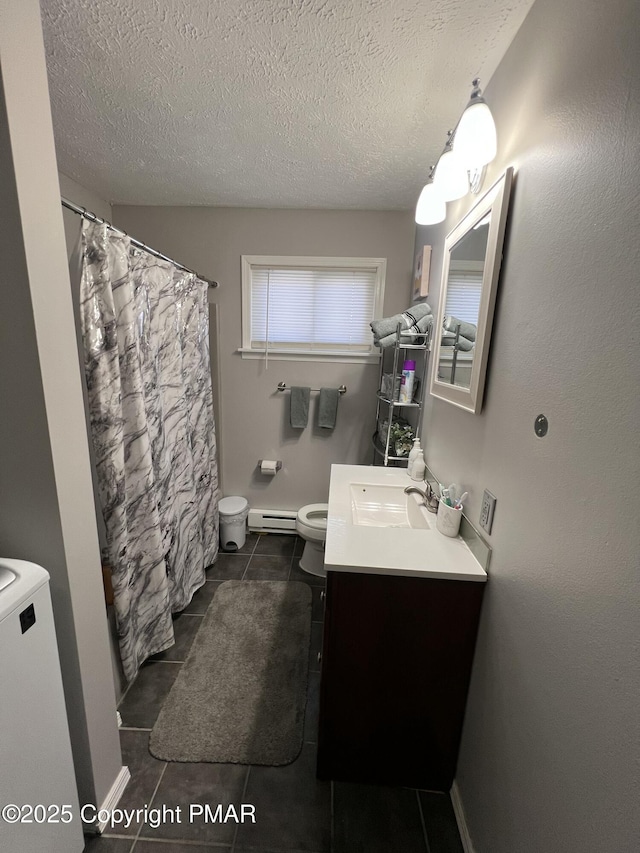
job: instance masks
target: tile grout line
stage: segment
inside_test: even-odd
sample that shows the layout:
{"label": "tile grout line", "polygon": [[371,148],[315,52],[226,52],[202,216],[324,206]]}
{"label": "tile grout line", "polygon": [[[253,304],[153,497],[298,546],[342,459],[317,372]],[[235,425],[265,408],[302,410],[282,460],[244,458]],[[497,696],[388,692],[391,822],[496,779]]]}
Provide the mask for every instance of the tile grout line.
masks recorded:
{"label": "tile grout line", "polygon": [[103,832],[102,834],[90,835],[86,835],[85,838],[88,838],[92,841],[103,839],[112,839],[128,841],[132,842],[134,840],[134,836],[129,836],[123,835],[119,833],[113,832]]}
{"label": "tile grout line", "polygon": [[289,570],[287,576],[287,582],[291,581],[291,574],[293,569],[293,565],[295,557],[295,543],[294,541],[294,546],[291,557],[290,562]]}
{"label": "tile grout line", "polygon": [[[167,769],[169,763],[165,763],[157,783],[151,796],[148,803],[148,807],[151,808],[159,787]],[[141,834],[144,823],[143,821],[139,827],[134,839],[133,845],[130,849],[129,853],[133,853],[134,849]]]}
{"label": "tile grout line", "polygon": [[220,848],[221,853],[230,853],[231,849],[227,843],[212,841],[205,842],[186,839],[158,838],[151,836],[140,835],[135,840],[137,844],[138,841],[145,842],[149,842],[155,845],[164,845],[173,846],[178,845],[182,848],[186,847],[193,848],[194,852],[205,850],[208,853],[212,850]]}
{"label": "tile grout line", "polygon": [[256,541],[250,554],[246,565],[241,578],[243,582],[246,578],[246,574],[248,569],[250,565],[259,541],[259,536],[257,536]]}
{"label": "tile grout line", "polygon": [[250,560],[252,556],[253,557],[256,551],[257,546],[260,540],[260,534],[256,534],[256,540],[254,544],[253,548],[250,554]]}
{"label": "tile grout line", "polygon": [[[260,540],[260,538],[258,538],[251,553],[247,564],[240,579],[242,581],[247,580],[246,576],[247,572],[251,566],[251,562],[254,556],[263,557],[286,557],[286,555],[276,553],[272,554],[256,554],[256,550]],[[293,563],[296,558],[295,551],[295,544],[290,560],[290,564],[285,581],[291,580],[291,572],[293,567]],[[262,534],[266,537],[272,534],[266,533],[268,534]]]}
{"label": "tile grout line", "polygon": [[[241,796],[241,803],[245,803],[245,797],[248,786],[251,764],[247,768],[247,772]],[[233,838],[231,846],[229,849],[229,853],[234,853],[238,834],[239,830],[239,824],[236,825]]]}
{"label": "tile grout line", "polygon": [[428,835],[426,827],[426,822],[419,794],[419,790],[416,789],[415,792],[419,813],[420,818],[422,826],[423,832],[426,848],[426,853],[431,853],[431,850],[428,838]]}
{"label": "tile grout line", "polygon": [[334,853],[335,847],[335,832],[334,809],[334,780],[330,780],[330,853]]}

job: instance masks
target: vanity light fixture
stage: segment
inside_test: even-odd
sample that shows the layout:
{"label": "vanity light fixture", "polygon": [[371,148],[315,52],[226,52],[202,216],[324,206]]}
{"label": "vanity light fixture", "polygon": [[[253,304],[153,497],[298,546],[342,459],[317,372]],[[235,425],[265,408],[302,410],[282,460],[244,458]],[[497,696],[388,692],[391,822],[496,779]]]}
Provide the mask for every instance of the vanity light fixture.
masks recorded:
{"label": "vanity light fixture", "polygon": [[415,220],[417,224],[424,225],[436,224],[443,221],[446,216],[446,205],[445,201],[434,182],[434,166],[431,166],[430,174],[428,180],[421,193],[416,206]]}
{"label": "vanity light fixture", "polygon": [[473,87],[469,103],[465,109],[455,131],[453,146],[454,152],[459,155],[466,168],[471,171],[482,167],[494,160],[497,150],[497,137],[495,124],[490,110],[482,96],[478,77],[472,83]]}
{"label": "vanity light fixture", "polygon": [[435,171],[434,184],[445,202],[456,200],[466,195],[469,190],[469,177],[463,161],[457,152],[453,150],[453,132],[448,130],[448,138],[443,152],[438,161]]}
{"label": "vanity light fixture", "polygon": [[494,159],[497,151],[497,137],[495,124],[491,112],[482,95],[478,77],[472,83],[471,97],[454,131],[449,131],[447,142],[436,167],[431,167],[430,176],[418,200],[415,217],[417,224],[426,225],[439,223],[446,218],[446,202],[462,198],[469,190],[477,194],[481,185],[485,166]]}

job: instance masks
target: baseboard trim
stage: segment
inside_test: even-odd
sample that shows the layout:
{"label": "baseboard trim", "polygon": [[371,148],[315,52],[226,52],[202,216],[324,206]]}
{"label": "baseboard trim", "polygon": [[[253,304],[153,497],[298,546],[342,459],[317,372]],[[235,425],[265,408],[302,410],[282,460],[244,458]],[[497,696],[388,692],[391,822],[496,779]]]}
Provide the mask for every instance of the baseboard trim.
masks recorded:
{"label": "baseboard trim", "polygon": [[456,781],[454,780],[450,793],[451,799],[462,844],[465,853],[475,853],[466,821],[466,818],[459,789]]}
{"label": "baseboard trim", "polygon": [[[122,766],[111,788],[102,804],[97,808],[97,814],[103,810],[109,814],[115,809],[131,777],[128,766]],[[90,824],[83,822],[83,832],[86,834],[102,834],[108,824],[108,819],[104,821],[96,821]]]}

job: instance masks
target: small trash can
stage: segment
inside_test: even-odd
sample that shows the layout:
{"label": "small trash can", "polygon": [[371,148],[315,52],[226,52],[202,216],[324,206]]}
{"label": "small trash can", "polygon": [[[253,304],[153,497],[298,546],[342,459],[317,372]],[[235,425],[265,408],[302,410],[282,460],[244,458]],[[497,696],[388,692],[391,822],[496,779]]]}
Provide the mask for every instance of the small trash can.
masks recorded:
{"label": "small trash can", "polygon": [[228,551],[236,551],[244,546],[246,538],[246,521],[248,516],[249,508],[247,499],[239,496],[224,497],[219,501],[220,529],[220,543],[223,550]]}

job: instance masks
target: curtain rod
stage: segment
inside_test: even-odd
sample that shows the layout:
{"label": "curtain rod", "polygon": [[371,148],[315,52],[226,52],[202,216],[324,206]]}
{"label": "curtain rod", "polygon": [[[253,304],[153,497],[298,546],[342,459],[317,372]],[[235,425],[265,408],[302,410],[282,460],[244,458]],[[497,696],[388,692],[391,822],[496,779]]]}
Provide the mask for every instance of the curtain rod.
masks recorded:
{"label": "curtain rod", "polygon": [[[192,273],[199,279],[207,283],[209,287],[215,288],[219,287],[218,282],[204,277],[171,258],[165,255],[132,237],[129,237],[131,243],[153,255],[172,264],[185,272]],[[129,236],[123,231],[104,219],[89,211],[84,207],[77,205],[61,196],[61,201],[62,205],[72,211],[91,221],[104,224],[111,230],[122,235]]]}

